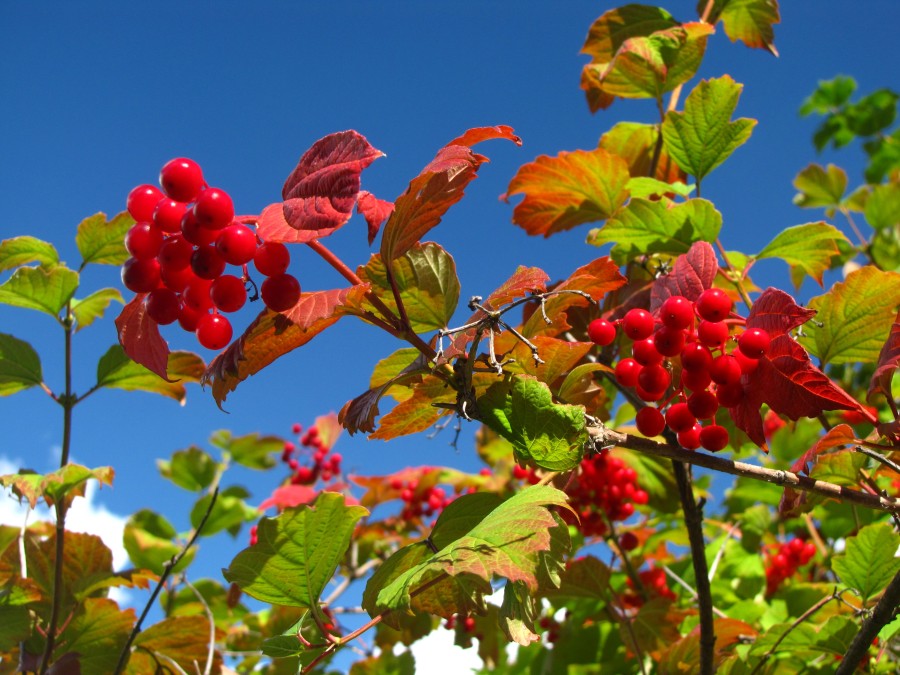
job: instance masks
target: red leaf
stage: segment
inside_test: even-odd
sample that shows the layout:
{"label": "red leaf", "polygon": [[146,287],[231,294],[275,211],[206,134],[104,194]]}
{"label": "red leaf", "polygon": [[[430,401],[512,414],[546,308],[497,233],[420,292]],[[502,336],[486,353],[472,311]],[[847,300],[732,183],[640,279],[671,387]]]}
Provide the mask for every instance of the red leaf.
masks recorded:
{"label": "red leaf", "polygon": [[755,302],[747,318],[747,327],[765,329],[771,338],[782,335],[806,322],[816,314],[815,310],[799,307],[790,295],[780,290],[770,287],[765,290]]}
{"label": "red leaf", "polygon": [[384,220],[389,217],[394,208],[394,204],[389,201],[379,199],[369,192],[365,191],[360,191],[357,203],[357,212],[363,215],[368,225],[368,242],[370,246],[373,243]]}
{"label": "red leaf", "polygon": [[693,301],[705,290],[712,287],[716,275],[718,271],[718,262],[712,246],[707,242],[700,241],[693,244],[688,252],[679,256],[676,260],[673,271],[667,275],[659,278],[654,282],[651,292],[651,311],[656,311],[669,296],[676,295],[681,295]]}
{"label": "red leaf", "polygon": [[305,231],[295,229],[289,225],[284,216],[283,202],[271,204],[264,208],[257,220],[257,234],[264,242],[301,243],[308,241],[308,235]]}
{"label": "red leaf", "polygon": [[282,193],[284,218],[291,227],[303,232],[303,238],[296,240],[304,242],[327,236],[346,223],[352,214],[360,188],[360,172],[384,154],[369,144],[365,137],[352,130],[332,134],[317,141],[301,158],[297,166],[285,182]]}
{"label": "red leaf", "polygon": [[855,441],[855,434],[852,428],[846,424],[839,424],[830,430],[815,443],[812,447],[793,463],[790,470],[794,473],[804,473],[809,476],[810,467],[810,463],[821,453],[839,446],[853,444]]}
{"label": "red leaf", "polygon": [[881,394],[889,398],[891,397],[891,382],[894,372],[900,365],[900,313],[898,313],[889,335],[880,352],[875,372],[871,379],[867,397],[869,401],[877,394]]}
{"label": "red leaf", "polygon": [[258,508],[261,510],[265,510],[273,506],[277,507],[279,512],[284,509],[310,503],[317,497],[318,493],[315,489],[305,485],[292,485],[277,487],[269,497],[260,504]]}
{"label": "red leaf", "polygon": [[119,341],[125,352],[133,361],[140,364],[167,381],[171,382],[167,376],[167,368],[169,353],[168,345],[159,332],[158,325],[154,320],[147,315],[144,301],[145,294],[138,294],[125,306],[115,321],[118,332]]}
{"label": "red leaf", "polygon": [[491,127],[479,127],[467,130],[464,134],[449,142],[446,146],[455,145],[462,145],[470,147],[485,140],[500,139],[507,139],[519,146],[523,145],[521,139],[513,133],[513,128],[506,125],[498,125]]}

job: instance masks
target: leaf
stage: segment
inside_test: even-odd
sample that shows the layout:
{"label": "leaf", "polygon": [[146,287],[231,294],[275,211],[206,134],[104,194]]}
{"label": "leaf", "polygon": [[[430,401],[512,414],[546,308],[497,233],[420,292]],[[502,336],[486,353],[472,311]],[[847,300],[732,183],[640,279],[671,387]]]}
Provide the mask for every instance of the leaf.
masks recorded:
{"label": "leaf", "polygon": [[[195,615],[197,616],[185,616],[167,617],[141,631],[134,640],[134,645],[137,649],[134,654],[145,652],[152,654],[162,654],[176,662],[184,672],[191,672],[196,664],[205,664],[208,656],[211,634],[208,616]],[[129,671],[133,663],[129,662]]]}
{"label": "leaf", "polygon": [[638,36],[645,36],[657,31],[675,27],[679,23],[663,8],[634,4],[630,4],[614,9],[608,10],[591,25],[581,53],[589,55],[595,60],[609,63],[627,39]]}
{"label": "leaf", "polygon": [[552,598],[599,600],[605,602],[610,599],[610,581],[612,572],[609,567],[592,555],[588,555],[570,560],[561,576],[561,582],[558,589],[550,589],[547,594]]}
{"label": "leaf", "polygon": [[[174,528],[165,517],[148,509],[142,509],[131,515],[125,525],[123,535],[123,544],[132,563],[138,568],[147,569],[157,574],[161,574],[166,564],[183,549],[176,541],[177,534]],[[195,554],[196,549],[191,548],[174,571],[180,571],[189,565]]]}
{"label": "leaf", "polygon": [[171,460],[157,460],[157,466],[162,476],[168,479],[181,488],[194,492],[202,491],[210,485],[215,477],[220,465],[206,452],[196,446],[173,453]]}
{"label": "leaf", "polygon": [[393,202],[379,199],[369,192],[365,191],[359,191],[356,208],[358,213],[364,216],[368,227],[368,242],[371,246],[379,231],[382,224],[390,215],[394,208]]}
{"label": "leaf", "polygon": [[30,236],[20,236],[4,240],[0,244],[0,272],[33,262],[37,262],[42,266],[54,267],[60,262],[58,253],[52,244]]}
{"label": "leaf", "polygon": [[76,332],[91,325],[95,320],[102,317],[106,309],[114,299],[124,305],[124,300],[120,292],[113,288],[103,288],[82,299],[73,298],[71,305],[76,324],[75,328]]}
{"label": "leaf", "polygon": [[895,557],[900,541],[900,537],[887,522],[869,524],[858,531],[857,535],[846,538],[845,552],[832,558],[832,568],[842,582],[860,593],[864,602],[881,592],[900,570],[900,558]]}
{"label": "leaf", "polygon": [[169,355],[168,345],[159,332],[158,324],[147,314],[144,300],[145,294],[139,294],[127,303],[115,321],[118,333],[119,342],[128,358],[144,367],[164,380],[169,381],[167,374]]}
{"label": "leaf", "polygon": [[817,311],[817,322],[807,327],[800,342],[819,358],[822,364],[861,363],[872,363],[878,359],[879,352],[888,336],[900,302],[900,273],[883,271],[872,265],[867,265],[848,274],[843,282],[836,283],[827,294],[810,299],[809,308]]}
{"label": "leaf", "polygon": [[758,297],[747,318],[747,328],[760,328],[767,331],[770,338],[785,334],[804,324],[817,314],[815,310],[799,306],[789,294],[781,290],[769,287]]}
{"label": "leaf", "polygon": [[537,599],[530,594],[527,587],[524,583],[507,581],[504,589],[503,600],[500,610],[500,627],[507,639],[520,645],[525,646],[541,639],[536,632],[536,620],[539,615],[539,609],[537,605]]}
{"label": "leaf", "polygon": [[[819,456],[829,450],[854,443],[856,437],[853,430],[848,424],[839,424],[830,430],[816,441],[811,448],[802,454],[791,466],[790,470],[794,473],[804,473],[810,476],[811,463],[818,460]],[[779,505],[779,514],[791,514],[803,503],[806,498],[803,493],[789,486],[786,486]]]}
{"label": "leaf", "polygon": [[742,87],[726,75],[717,79],[705,80],[698,84],[687,98],[683,112],[671,111],[667,113],[662,128],[665,147],[682,169],[696,177],[698,182],[721,163],[749,138],[756,121],[744,118],[731,122],[731,116],[736,108]]}
{"label": "leaf", "polygon": [[722,223],[721,215],[709,201],[701,199],[693,199],[681,204],[673,205],[664,201],[653,201],[635,197],[602,227],[589,233],[588,243],[598,246],[611,242],[615,244],[610,252],[613,259],[622,264],[642,255],[657,253],[680,254],[688,252],[694,243],[700,241],[711,242],[717,239]]}
{"label": "leaf", "polygon": [[342,495],[322,491],[314,505],[286,510],[275,518],[263,518],[258,525],[256,544],[241,551],[223,573],[227,581],[238,584],[245,593],[261,601],[290,606],[307,607],[317,612],[319,597],[344,554],[357,521],[368,514],[368,510],[360,506],[347,506]]}
{"label": "leaf", "polygon": [[900,183],[894,182],[876,186],[866,200],[864,213],[866,220],[876,232],[883,232],[896,228],[900,223]]}
{"label": "leaf", "polygon": [[548,236],[586,223],[607,219],[619,210],[629,197],[626,186],[630,178],[626,161],[600,148],[591,151],[579,150],[561,153],[554,157],[543,155],[522,166],[511,180],[503,199],[508,200],[512,195],[523,194],[524,198],[513,210],[513,222],[523,228],[528,234]]}
{"label": "leaf", "polygon": [[258,519],[261,514],[258,510],[246,504],[245,499],[250,495],[245,489],[239,486],[232,486],[220,491],[214,504],[212,502],[212,495],[208,494],[203,496],[195,502],[190,514],[191,527],[197,529],[206,517],[201,536],[211,536],[226,529],[235,536],[243,522],[252,522]]}
{"label": "leaf", "polygon": [[478,127],[467,130],[464,134],[454,139],[446,144],[447,146],[456,145],[461,145],[470,147],[486,140],[503,139],[510,140],[518,146],[522,146],[522,141],[514,132],[513,127],[506,125],[497,125],[490,127]]}
{"label": "leaf", "polygon": [[531,355],[530,349],[523,343],[519,342],[515,350],[515,358],[523,371],[549,386],[568,373],[596,346],[591,342],[576,342],[538,335],[531,340],[536,347],[543,363],[536,364]]}
{"label": "leaf", "polygon": [[774,32],[772,26],[781,22],[777,0],[716,0],[708,20],[713,25],[721,20],[726,34],[732,42],[741,41],[748,47],[765,49],[775,56],[779,55],[774,45]]}
{"label": "leaf", "polygon": [[800,115],[806,116],[812,113],[826,115],[847,103],[858,86],[853,77],[843,76],[838,76],[832,80],[828,81],[820,80],[816,89],[803,103],[800,109]]}
{"label": "leaf", "polygon": [[518,459],[523,462],[534,462],[537,466],[551,470],[568,470],[580,462],[586,437],[583,407],[554,403],[547,385],[530,376],[512,376],[506,381],[491,386],[477,402],[484,423],[512,443]]}
{"label": "leaf", "polygon": [[648,495],[648,503],[651,508],[661,513],[676,513],[680,507],[677,484],[671,469],[671,463],[666,460],[637,452],[617,452],[617,456],[621,458],[625,463],[637,472],[639,485]]}
{"label": "leaf", "polygon": [[[436,424],[440,418],[449,414],[448,410],[435,407],[433,403],[438,401],[430,392],[423,392],[417,388],[412,397],[401,402],[381,418],[378,428],[369,435],[369,439],[390,440],[403,436],[422,432]],[[447,391],[447,395],[441,398],[448,398],[456,396]],[[441,387],[446,393],[447,389],[442,383]],[[446,403],[452,402],[447,399]]]}
{"label": "leaf", "polygon": [[651,311],[657,311],[666,299],[673,295],[680,295],[692,301],[697,299],[704,290],[711,288],[719,269],[717,258],[711,245],[706,241],[694,243],[687,253],[678,257],[671,272],[656,279],[651,289]]}
{"label": "leaf", "polygon": [[[659,133],[657,125],[628,122],[618,122],[601,137],[598,147],[625,160],[633,180],[637,177],[645,177],[649,175],[657,145]],[[655,178],[668,184],[677,183],[685,183],[687,176],[668,154],[664,147],[660,147],[656,167]]]}
{"label": "leaf", "polygon": [[143,391],[160,394],[173,399],[183,404],[186,399],[185,383],[198,383],[205,370],[205,365],[201,358],[192,352],[181,351],[169,352],[165,371],[171,379],[164,379],[132,360],[120,345],[112,345],[98,363],[96,387],[105,387],[131,391]]}
{"label": "leaf", "polygon": [[787,228],[783,230],[756,255],[756,259],[777,258],[784,260],[791,268],[792,274],[796,268],[816,280],[820,286],[823,285],[823,273],[830,268],[832,258],[840,254],[839,242],[849,243],[845,235],[836,228],[821,221]]}
{"label": "leaf", "polygon": [[7,396],[31,387],[41,385],[43,381],[41,362],[38,354],[29,343],[8,334],[0,333],[0,396]]}
{"label": "leaf", "polygon": [[74,463],[70,463],[44,476],[40,486],[43,497],[48,505],[52,506],[65,496],[70,503],[73,496],[83,496],[86,482],[91,479],[96,479],[100,485],[112,485],[114,470],[110,467],[99,467],[95,469],[90,469]]}
{"label": "leaf", "polygon": [[77,661],[80,673],[92,673],[113,672],[122,649],[126,642],[134,624],[136,617],[133,609],[120,610],[116,602],[106,598],[86,598],[78,608],[59,637],[54,657],[57,666],[64,654],[73,653],[78,655]]}
{"label": "leaf", "polygon": [[792,184],[799,192],[793,199],[794,204],[802,208],[825,208],[830,218],[836,209],[840,208],[847,186],[847,175],[844,170],[830,163],[826,169],[817,164],[811,164],[799,172]]}
{"label": "leaf", "polygon": [[290,508],[296,507],[313,502],[319,493],[313,488],[306,485],[297,485],[291,484],[278,487],[274,490],[270,496],[259,505],[258,510],[263,511],[274,506],[280,511]]}
{"label": "leaf", "polygon": [[873,397],[879,394],[889,397],[891,396],[891,382],[894,372],[900,365],[900,311],[892,324],[889,335],[881,349],[877,362],[875,371],[872,376],[867,394],[867,400],[871,401]]}
{"label": "leaf", "polygon": [[25,308],[37,310],[54,317],[58,317],[61,311],[73,296],[79,285],[79,274],[61,265],[35,267],[19,267],[8,280],[0,286],[0,303]]}
{"label": "leaf", "polygon": [[124,245],[125,234],[136,223],[127,211],[118,214],[109,221],[104,213],[98,213],[83,220],[78,226],[76,237],[76,244],[83,260],[82,267],[90,263],[112,265],[122,265],[130,256]]}
{"label": "leaf", "polygon": [[384,154],[369,144],[365,137],[352,130],[328,135],[318,141],[302,156],[294,170],[285,182],[282,192],[284,217],[287,223],[298,232],[297,242],[304,243],[329,235],[348,221],[356,204],[360,186],[361,171]]}
{"label": "leaf", "polygon": [[673,198],[677,195],[686,198],[694,191],[694,186],[688,186],[682,182],[668,183],[657,179],[644,176],[637,176],[630,179],[626,185],[626,188],[629,192],[632,198],[643,198],[662,197]]}

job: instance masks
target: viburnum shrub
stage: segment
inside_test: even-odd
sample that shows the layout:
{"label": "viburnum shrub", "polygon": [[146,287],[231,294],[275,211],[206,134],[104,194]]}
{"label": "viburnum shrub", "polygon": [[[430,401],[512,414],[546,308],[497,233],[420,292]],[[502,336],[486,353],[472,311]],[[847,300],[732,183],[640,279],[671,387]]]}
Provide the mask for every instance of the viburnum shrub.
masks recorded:
{"label": "viburnum shrub", "polygon": [[[17,497],[53,506],[56,523],[0,528],[0,655],[26,672],[325,672],[358,655],[351,672],[413,672],[411,645],[435,630],[453,630],[457,645],[477,647],[486,672],[734,673],[897,672],[898,662],[900,425],[895,371],[900,363],[900,162],[893,123],[898,95],[885,89],[853,101],[855,82],[844,77],[820,84],[801,111],[825,117],[813,139],[818,149],[860,139],[868,160],[864,183],[851,190],[844,170],[811,164],[796,174],[797,206],[823,210],[826,219],[786,228],[752,254],[728,250],[720,239],[724,218],[701,189],[707,176],[750,139],[756,121],[734,117],[742,87],[726,75],[692,83],[713,31],[773,52],[776,0],[709,1],[683,23],[661,8],[633,4],[607,11],[589,28],[581,84],[593,112],[622,99],[651,98],[660,112],[656,123],[616,122],[594,148],[538,157],[511,177],[512,221],[530,235],[547,236],[592,222],[586,241],[604,254],[554,281],[538,267],[518,267],[496,290],[475,289],[456,318],[461,289],[453,257],[429,237],[487,160],[472,147],[492,139],[521,142],[509,126],[472,128],[445,145],[393,203],[362,190],[362,172],[383,154],[353,130],[316,140],[284,182],[282,200],[253,215],[239,215],[226,189],[209,186],[198,161],[177,157],[161,167],[159,185],[139,184],[125,198],[126,211],[109,221],[100,213],[78,225],[79,269],[67,268],[51,244],[23,236],[0,243],[0,303],[48,313],[65,334],[64,390],[46,385],[38,355],[26,341],[0,332],[0,395],[38,386],[63,408],[61,468],[45,476],[26,470],[0,479]],[[123,539],[134,569],[114,573],[109,551],[99,538],[66,530],[66,511],[88,481],[112,482],[111,467],[90,469],[70,462],[72,414],[80,401],[102,388],[141,389],[183,400],[186,382],[203,382],[219,405],[248,378],[322,334],[347,315],[397,339],[399,348],[375,361],[368,389],[286,438],[220,431],[158,463],[161,476],[194,495],[189,531],[180,534],[164,516],[144,509],[130,516]],[[473,473],[426,464],[379,475],[360,475],[334,448],[343,431],[385,441],[455,423],[454,445],[471,428],[481,468]],[[93,264],[120,265],[123,285],[134,294],[116,320],[119,342],[99,360],[96,385],[79,396],[71,388],[75,332],[97,321],[121,291],[105,288],[76,299],[83,267]],[[224,532],[240,537],[242,548],[217,578],[189,578],[198,539]],[[361,214],[373,254],[353,268],[322,241]],[[750,274],[763,258],[786,262],[794,294],[809,277],[823,292],[800,303],[786,289],[756,287]],[[259,470],[286,469],[269,496],[254,506],[228,470],[234,465]],[[150,625],[106,596],[116,586],[147,589],[161,619]],[[190,352],[170,350],[158,327],[176,323],[216,354],[209,365]],[[341,277],[340,285],[303,277],[303,256],[317,255]],[[256,318],[242,324],[242,312],[262,298]]]}

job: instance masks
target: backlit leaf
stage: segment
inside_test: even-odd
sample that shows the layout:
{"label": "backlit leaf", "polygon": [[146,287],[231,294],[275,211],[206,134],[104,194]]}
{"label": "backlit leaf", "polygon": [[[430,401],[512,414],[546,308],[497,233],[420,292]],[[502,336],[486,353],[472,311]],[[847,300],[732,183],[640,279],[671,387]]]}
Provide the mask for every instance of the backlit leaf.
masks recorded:
{"label": "backlit leaf", "polygon": [[[721,19],[726,34],[732,42],[741,41],[748,47],[765,49],[777,57],[778,52],[774,45],[774,37],[773,24],[780,23],[780,14],[777,0],[716,0],[708,20],[712,25]],[[705,6],[707,2],[703,0],[698,8]]]}
{"label": "backlit leaf", "polygon": [[319,597],[345,553],[357,521],[368,514],[368,510],[360,506],[346,506],[343,495],[323,491],[313,505],[286,510],[274,518],[265,518],[260,521],[257,532],[257,543],[241,551],[223,572],[227,581],[237,583],[248,595],[264,602],[317,609]]}
{"label": "backlit leaf", "polygon": [[900,223],[900,183],[894,182],[876,186],[872,191],[866,201],[864,213],[866,220],[875,230],[880,232],[896,228]]}
{"label": "backlit leaf", "polygon": [[180,487],[189,491],[198,492],[208,487],[216,475],[219,464],[206,452],[195,446],[184,450],[173,453],[171,460],[157,460],[157,465],[161,475]]}
{"label": "backlit leaf", "polygon": [[289,508],[296,507],[313,502],[316,498],[318,493],[315,489],[307,485],[297,485],[291,484],[289,485],[281,486],[273,490],[272,494],[259,505],[258,509],[262,511],[274,506],[280,511]]}
{"label": "backlit leaf", "polygon": [[112,485],[114,470],[110,467],[101,467],[92,469],[73,463],[69,463],[64,466],[44,476],[40,487],[46,503],[51,506],[64,497],[70,501],[73,496],[83,496],[85,491],[85,483],[91,479],[97,480],[100,485]]}
{"label": "backlit leaf", "polygon": [[671,467],[671,461],[638,452],[616,451],[616,456],[637,472],[639,485],[648,495],[648,503],[651,508],[662,513],[676,513],[681,506],[678,494],[678,489]]}
{"label": "backlit leaf", "polygon": [[651,289],[651,310],[656,311],[669,296],[680,295],[693,301],[706,289],[711,288],[719,269],[717,258],[711,245],[707,241],[695,242],[686,254],[678,256],[671,272],[656,279]]}
{"label": "backlit leaf", "polygon": [[534,462],[537,466],[551,470],[566,470],[576,466],[581,459],[586,435],[584,427],[584,409],[580,406],[555,404],[547,386],[531,376],[513,376],[506,381],[495,384],[478,401],[478,406],[485,424],[512,443],[518,459],[524,462]]}
{"label": "backlit leaf", "polygon": [[900,541],[900,537],[886,521],[865,526],[857,534],[846,539],[845,552],[832,558],[832,568],[842,582],[860,593],[864,602],[879,593],[900,570],[900,558],[895,557]]}
{"label": "backlit leaf", "polygon": [[71,306],[76,323],[76,332],[92,324],[96,319],[101,318],[109,305],[115,300],[124,305],[124,300],[120,291],[113,288],[103,288],[82,299],[73,298]]}
{"label": "backlit leaf", "polygon": [[119,345],[113,345],[99,361],[97,369],[97,387],[105,387],[131,391],[142,391],[157,393],[183,403],[186,398],[185,383],[198,383],[205,370],[205,365],[201,358],[192,352],[178,351],[168,353],[167,364],[165,371],[171,379],[166,380],[131,359]]}
{"label": "backlit leaf", "polygon": [[76,236],[76,244],[82,257],[83,265],[90,264],[122,265],[130,256],[124,245],[125,234],[135,223],[134,219],[126,212],[121,212],[108,221],[105,213],[98,213],[85,219],[79,224]]}
{"label": "backlit leaf", "polygon": [[588,555],[571,560],[567,565],[561,576],[561,582],[558,589],[549,589],[548,596],[552,598],[583,598],[591,600],[607,601],[610,596],[610,582],[612,571],[608,566],[592,555]]}
{"label": "backlit leaf", "polygon": [[86,598],[79,607],[59,637],[58,647],[55,652],[55,660],[67,653],[76,653],[78,657],[77,661],[80,673],[101,673],[114,671],[119,655],[127,640],[136,619],[135,611],[130,608],[121,611],[115,601],[105,598]]}
{"label": "backlit leaf", "polygon": [[[370,439],[388,440],[425,431],[438,422],[441,418],[451,413],[447,410],[433,405],[438,400],[433,397],[430,392],[423,392],[417,388],[411,397],[399,403],[379,420],[378,428],[369,435]],[[441,385],[447,395],[443,397],[446,403],[451,403],[450,398],[455,399],[455,394],[451,388]]]}
{"label": "backlit leaf", "polygon": [[694,186],[685,185],[683,182],[669,183],[657,179],[644,176],[637,176],[630,179],[626,186],[632,198],[645,198],[662,197],[673,198],[677,195],[683,197],[689,197],[694,190]]}
{"label": "backlit leaf", "polygon": [[787,333],[809,321],[816,314],[815,310],[799,306],[789,294],[769,286],[754,303],[747,320],[747,328],[760,328],[767,331],[770,338]]}
{"label": "backlit leaf", "polygon": [[816,89],[803,103],[800,109],[800,114],[804,116],[814,113],[825,115],[847,103],[858,86],[853,77],[843,76],[838,76],[829,81],[820,80]]}
{"label": "backlit leaf", "polygon": [[[182,545],[176,541],[177,534],[173,526],[162,516],[148,509],[143,509],[131,515],[125,525],[123,536],[123,544],[132,563],[138,568],[145,568],[157,574],[161,574],[166,564],[182,550]],[[178,571],[188,566],[194,557],[196,549],[192,547],[174,570]]]}
{"label": "backlit leaf", "polygon": [[756,121],[744,118],[732,122],[731,117],[737,105],[742,86],[726,75],[721,78],[706,80],[697,85],[686,100],[683,112],[671,111],[667,113],[663,126],[663,137],[666,149],[680,166],[699,181],[721,163],[749,138]]}
{"label": "backlit leaf", "polygon": [[833,215],[835,209],[839,208],[847,187],[847,175],[844,170],[830,163],[826,169],[817,164],[810,164],[795,177],[793,185],[799,192],[793,199],[794,203],[802,208],[825,208],[829,216]]}
{"label": "backlit leaf", "polygon": [[[171,659],[181,667],[183,672],[192,672],[195,664],[205,664],[208,656],[211,635],[209,619],[204,615],[167,617],[141,631],[134,640],[135,651],[132,658],[137,655],[146,653],[163,655]],[[129,662],[129,671],[136,664]],[[221,667],[219,657],[214,663]]]}
{"label": "backlit leaf", "polygon": [[540,636],[536,632],[537,620],[540,612],[536,598],[529,593],[525,583],[508,581],[504,587],[503,600],[500,610],[500,625],[501,629],[509,641],[525,646],[539,640]]}
{"label": "backlit leaf", "polygon": [[261,435],[257,432],[235,437],[228,431],[222,430],[214,433],[210,440],[212,444],[228,453],[235,462],[246,467],[259,470],[273,468],[277,463],[272,455],[283,452],[285,440],[280,437],[272,435]]}
{"label": "backlit leaf", "polygon": [[290,226],[299,231],[297,242],[304,242],[327,236],[346,223],[352,214],[360,188],[360,177],[362,170],[384,154],[372,146],[363,136],[352,130],[328,135],[318,141],[302,156],[294,170],[285,182],[282,193],[284,218]]}
{"label": "backlit leaf", "polygon": [[245,501],[249,494],[245,489],[239,486],[232,486],[219,492],[213,505],[212,500],[212,495],[205,495],[196,501],[190,513],[191,526],[196,529],[203,523],[202,536],[210,536],[227,529],[233,536],[243,523],[256,521],[262,515],[258,510],[248,505]]}
{"label": "backlit leaf", "polygon": [[157,323],[147,314],[144,299],[147,294],[139,294],[127,303],[115,321],[120,344],[129,358],[144,367],[164,380],[168,380],[167,371],[169,356],[168,344],[161,336]]}
{"label": "backlit leaf", "polygon": [[368,229],[368,242],[370,246],[373,243],[383,223],[390,215],[394,208],[393,202],[379,199],[369,192],[365,191],[360,191],[358,196],[357,205],[357,213],[362,214],[367,223]]}
{"label": "backlit leaf", "polygon": [[[624,159],[628,165],[631,178],[649,176],[654,154],[657,149],[659,130],[657,125],[628,122],[618,122],[600,138],[599,148]],[[672,159],[664,147],[660,147],[656,167],[655,178],[668,183],[686,183],[687,175]]]}
{"label": "backlit leaf", "polygon": [[819,358],[822,363],[871,363],[876,361],[890,331],[900,303],[900,273],[882,271],[870,264],[847,275],[845,281],[836,283],[828,293],[810,300],[809,307],[817,312],[817,323],[806,326],[800,342]]}
{"label": "backlit leaf", "polygon": [[42,369],[39,356],[30,344],[11,335],[0,333],[0,396],[7,396],[30,387],[40,385],[43,381]]}
{"label": "backlit leaf", "polygon": [[54,266],[60,262],[58,253],[52,244],[30,236],[20,236],[4,240],[0,244],[0,272],[30,263],[36,262],[44,266]]}
{"label": "backlit leaf", "polygon": [[25,308],[38,310],[56,318],[73,296],[79,285],[79,274],[61,265],[36,267],[19,267],[8,280],[0,286],[0,303]]}
{"label": "backlit leaf", "polygon": [[900,365],[900,314],[899,312],[892,325],[887,339],[883,345],[879,354],[875,371],[872,376],[867,395],[870,401],[875,395],[880,394],[891,397],[891,382],[894,372]]}
{"label": "backlit leaf", "polygon": [[845,445],[852,444],[856,438],[852,428],[846,424],[839,424],[832,428],[823,436],[805,453],[792,464],[791,471],[795,473],[803,472],[809,475],[810,467],[810,463],[814,460],[822,453],[828,450]]}
{"label": "backlit leaf", "polygon": [[478,127],[470,129],[460,136],[452,140],[446,144],[447,146],[456,145],[460,145],[470,147],[481,142],[488,140],[503,139],[510,140],[518,146],[522,146],[522,141],[514,132],[513,127],[506,125],[498,125],[490,127]]}
{"label": "backlit leaf", "polygon": [[593,22],[580,53],[591,55],[596,61],[609,62],[627,39],[638,36],[645,36],[657,31],[675,27],[679,23],[666,11],[659,7],[634,4],[629,4],[606,12]]}
{"label": "backlit leaf", "polygon": [[554,157],[542,155],[532,162],[522,166],[510,182],[504,200],[519,193],[526,197],[513,209],[513,222],[533,235],[549,236],[585,223],[608,219],[623,205],[629,196],[626,186],[630,178],[626,161],[600,148],[591,151],[581,150],[561,153]]}
{"label": "backlit leaf", "polygon": [[531,356],[530,349],[523,343],[519,342],[514,352],[517,364],[526,373],[534,376],[540,381],[550,386],[559,378],[569,373],[595,346],[592,342],[575,342],[544,336],[537,336],[532,339],[533,344],[538,348],[538,352],[543,363],[536,363]]}
{"label": "backlit leaf", "polygon": [[829,269],[832,258],[840,253],[839,242],[849,243],[845,235],[832,225],[821,221],[792,227],[783,230],[757,254],[755,258],[778,258],[784,260],[792,269],[799,268],[806,275],[811,276],[822,286],[824,272]]}

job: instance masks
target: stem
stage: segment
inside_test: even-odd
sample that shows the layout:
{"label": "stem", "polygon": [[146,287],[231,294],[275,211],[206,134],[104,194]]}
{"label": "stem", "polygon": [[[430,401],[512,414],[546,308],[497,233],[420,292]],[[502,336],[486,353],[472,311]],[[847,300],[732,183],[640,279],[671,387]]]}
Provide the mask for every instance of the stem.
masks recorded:
{"label": "stem", "polygon": [[887,587],[868,620],[864,622],[862,627],[852,641],[839,666],[835,672],[836,675],[849,675],[855,672],[857,666],[862,660],[875,638],[883,627],[893,620],[900,605],[900,574],[897,574]]}
{"label": "stem", "polygon": [[752,308],[752,302],[747,292],[743,286],[742,279],[738,277],[736,269],[732,265],[720,240],[717,238],[715,244],[727,268],[731,274],[736,280],[732,282],[735,286],[748,309]]}
{"label": "stem", "polygon": [[791,632],[830,602],[837,598],[836,592],[831,595],[821,599],[795,620],[785,632],[781,635],[767,652],[763,656],[751,672],[750,675],[755,675],[775,652],[780,644]]}

